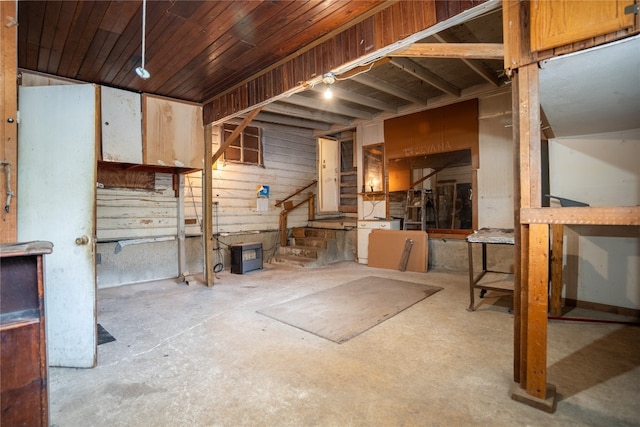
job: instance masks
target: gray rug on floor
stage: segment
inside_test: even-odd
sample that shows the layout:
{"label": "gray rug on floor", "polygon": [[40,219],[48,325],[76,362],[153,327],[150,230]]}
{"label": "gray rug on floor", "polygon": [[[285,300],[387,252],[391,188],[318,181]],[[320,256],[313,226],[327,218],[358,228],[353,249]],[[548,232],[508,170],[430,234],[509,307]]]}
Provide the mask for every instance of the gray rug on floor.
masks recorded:
{"label": "gray rug on floor", "polygon": [[257,312],[284,323],[338,343],[342,343],[362,333],[442,289],[442,288],[419,283],[370,276],[260,310]]}

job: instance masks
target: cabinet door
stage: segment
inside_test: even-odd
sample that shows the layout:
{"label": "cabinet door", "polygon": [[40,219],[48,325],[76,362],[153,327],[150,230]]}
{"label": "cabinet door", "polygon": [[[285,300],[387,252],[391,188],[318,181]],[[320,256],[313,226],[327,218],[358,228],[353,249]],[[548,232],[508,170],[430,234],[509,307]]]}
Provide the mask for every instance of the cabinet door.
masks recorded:
{"label": "cabinet door", "polygon": [[142,164],[142,128],[141,95],[137,93],[106,87],[101,87],[102,144],[102,160],[106,161],[138,164]]}
{"label": "cabinet door", "polygon": [[572,1],[552,0],[534,0],[530,3],[531,13],[531,47],[534,52],[576,42],[590,38],[615,32],[634,25],[634,14],[624,14],[625,6],[632,4],[632,1],[608,0]]}
{"label": "cabinet door", "polygon": [[202,118],[202,106],[195,104],[175,101],[164,98],[143,94],[143,124],[144,128],[143,143],[143,158],[145,164],[199,169],[203,169],[203,160],[204,134]]}

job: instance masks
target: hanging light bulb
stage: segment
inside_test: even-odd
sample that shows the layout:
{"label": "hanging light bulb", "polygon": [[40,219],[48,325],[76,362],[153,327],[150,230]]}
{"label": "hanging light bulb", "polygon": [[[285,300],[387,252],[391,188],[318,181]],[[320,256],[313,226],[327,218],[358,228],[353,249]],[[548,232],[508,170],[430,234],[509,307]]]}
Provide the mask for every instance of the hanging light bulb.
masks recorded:
{"label": "hanging light bulb", "polygon": [[332,99],[333,94],[332,93],[330,85],[326,85],[326,88],[324,92],[324,98],[327,99]]}
{"label": "hanging light bulb", "polygon": [[333,95],[331,90],[331,86],[335,81],[336,79],[334,74],[330,72],[324,74],[322,80],[324,84],[325,82],[326,88],[324,92],[324,98],[327,99],[331,99]]}
{"label": "hanging light bulb", "polygon": [[139,77],[146,80],[146,79],[150,78],[150,74],[148,70],[145,69],[145,49],[146,17],[146,0],[142,0],[143,1],[142,18],[142,43],[141,62],[141,66],[136,67],[135,71]]}

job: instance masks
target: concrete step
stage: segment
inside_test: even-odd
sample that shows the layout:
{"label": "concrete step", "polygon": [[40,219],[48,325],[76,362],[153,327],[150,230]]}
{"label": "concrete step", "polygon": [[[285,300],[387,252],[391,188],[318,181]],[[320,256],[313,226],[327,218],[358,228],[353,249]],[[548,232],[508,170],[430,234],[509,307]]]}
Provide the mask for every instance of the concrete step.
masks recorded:
{"label": "concrete step", "polygon": [[281,254],[277,254],[274,258],[274,262],[285,263],[296,266],[305,267],[313,267],[317,266],[318,260],[317,258],[308,258],[299,256],[285,255]]}
{"label": "concrete step", "polygon": [[294,237],[295,246],[311,247],[321,249],[327,249],[329,239],[320,237]]}
{"label": "concrete step", "polygon": [[296,256],[306,258],[318,259],[319,248],[315,247],[306,246],[298,245],[282,247],[278,249],[279,254],[290,256]]}

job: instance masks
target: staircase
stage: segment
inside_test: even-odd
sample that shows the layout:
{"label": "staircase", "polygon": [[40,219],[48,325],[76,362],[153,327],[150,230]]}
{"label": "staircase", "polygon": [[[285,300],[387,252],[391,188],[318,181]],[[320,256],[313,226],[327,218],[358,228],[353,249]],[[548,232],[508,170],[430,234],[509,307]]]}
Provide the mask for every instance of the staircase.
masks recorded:
{"label": "staircase", "polygon": [[286,263],[298,266],[310,268],[318,267],[342,261],[354,261],[355,241],[356,230],[319,228],[313,227],[294,227],[292,231],[288,246],[281,246],[274,258],[274,262]]}

